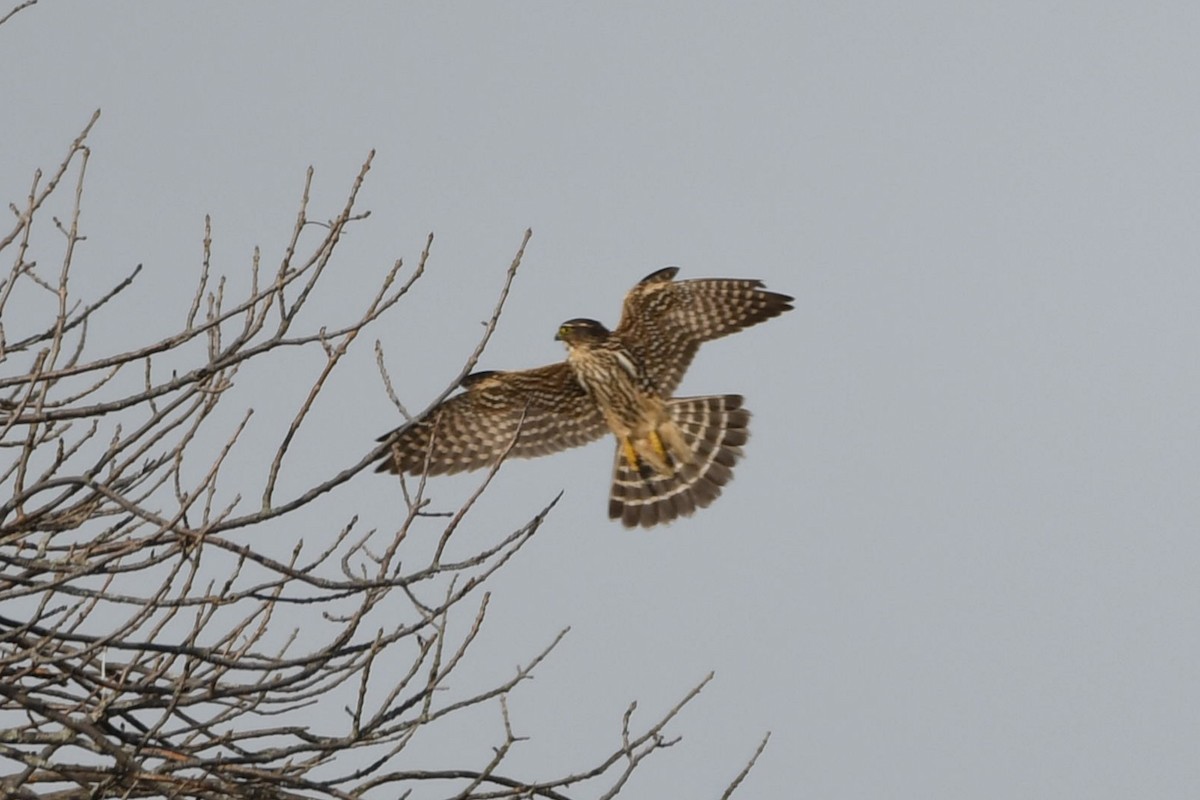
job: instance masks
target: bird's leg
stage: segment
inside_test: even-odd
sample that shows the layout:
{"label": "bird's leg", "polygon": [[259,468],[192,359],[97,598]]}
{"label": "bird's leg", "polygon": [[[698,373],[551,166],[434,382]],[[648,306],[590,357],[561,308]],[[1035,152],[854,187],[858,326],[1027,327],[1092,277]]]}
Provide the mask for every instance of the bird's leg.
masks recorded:
{"label": "bird's leg", "polygon": [[637,457],[639,466],[652,468],[642,470],[646,477],[654,473],[668,477],[673,475],[675,471],[670,456],[662,439],[656,430],[652,428],[631,441]]}
{"label": "bird's leg", "polygon": [[669,459],[667,450],[657,430],[651,429],[648,436],[653,451],[660,461],[665,463],[669,463]]}
{"label": "bird's leg", "polygon": [[688,464],[693,460],[694,456],[692,449],[685,440],[679,428],[676,424],[668,422],[659,429],[659,435],[671,457],[672,461],[677,467]]}
{"label": "bird's leg", "polygon": [[622,438],[622,449],[625,457],[632,470],[639,471],[640,467],[638,455],[631,438],[627,436]]}

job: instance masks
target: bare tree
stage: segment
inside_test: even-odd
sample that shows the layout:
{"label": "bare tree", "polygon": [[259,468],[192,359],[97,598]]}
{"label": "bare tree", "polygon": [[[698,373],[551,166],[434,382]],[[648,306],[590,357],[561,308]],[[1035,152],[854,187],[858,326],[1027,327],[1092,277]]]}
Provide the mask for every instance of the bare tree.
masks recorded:
{"label": "bare tree", "polygon": [[[453,683],[487,620],[489,580],[535,537],[555,503],[475,552],[459,553],[452,536],[492,476],[451,516],[427,515],[424,480],[403,488],[408,514],[395,529],[363,531],[347,511],[341,529],[317,532],[313,509],[377,460],[387,445],[297,491],[285,493],[278,479],[319,395],[361,332],[397,305],[427,267],[432,236],[414,268],[392,264],[357,318],[337,326],[323,322],[319,294],[344,231],[367,218],[355,204],[372,159],[368,157],[340,209],[328,223],[309,219],[313,170],[308,171],[294,229],[279,264],[266,267],[255,252],[244,297],[230,297],[227,281],[211,272],[211,226],[207,223],[195,292],[176,331],[141,346],[107,354],[87,335],[106,315],[135,314],[139,267],[94,298],[76,298],[70,278],[81,240],[79,217],[96,113],[53,173],[37,173],[0,246],[12,261],[0,287],[0,489],[0,790],[4,797],[64,800],[103,798],[615,797],[645,758],[676,742],[666,727],[712,676],[692,688],[661,719],[636,723],[632,704],[591,767],[532,776],[508,774],[505,760],[520,741],[510,722],[507,699],[566,634],[549,635],[546,647],[488,689],[463,693]],[[234,383],[296,348],[315,350],[324,359],[262,472],[252,501],[227,488],[230,458],[251,428],[251,412],[230,405]],[[472,713],[495,727],[494,749],[485,761],[442,770],[399,769],[410,744],[437,740],[450,722]],[[469,372],[495,325],[529,237],[526,231],[480,344],[461,370]],[[765,738],[723,795],[732,794],[766,743]],[[71,212],[47,221],[52,197]],[[292,531],[292,537],[254,535],[265,530]],[[433,536],[409,537],[418,526]]]}

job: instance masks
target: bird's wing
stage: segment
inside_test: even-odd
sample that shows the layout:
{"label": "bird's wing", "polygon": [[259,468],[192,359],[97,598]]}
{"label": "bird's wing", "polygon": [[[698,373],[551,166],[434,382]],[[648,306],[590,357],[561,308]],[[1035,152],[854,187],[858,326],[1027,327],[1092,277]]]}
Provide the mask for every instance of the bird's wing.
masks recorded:
{"label": "bird's wing", "polygon": [[521,371],[475,373],[462,382],[466,391],[447,399],[423,418],[380,438],[380,442],[395,436],[391,450],[377,468],[378,472],[448,474],[489,467],[508,450],[509,457],[527,458],[549,454],[595,441],[608,430],[596,403],[584,392],[566,361],[539,368]]}
{"label": "bird's wing", "polygon": [[777,316],[792,309],[793,297],[765,290],[762,281],[749,279],[699,279],[674,282],[678,267],[669,267],[651,274],[638,283],[626,296],[620,322],[614,333],[634,351],[659,393],[665,397],[673,394],[701,343],[728,335]]}

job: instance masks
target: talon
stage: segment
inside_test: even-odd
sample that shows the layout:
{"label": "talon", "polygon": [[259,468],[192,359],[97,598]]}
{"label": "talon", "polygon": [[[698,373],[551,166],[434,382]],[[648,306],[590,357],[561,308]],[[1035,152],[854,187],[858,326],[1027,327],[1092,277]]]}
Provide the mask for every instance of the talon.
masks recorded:
{"label": "talon", "polygon": [[631,468],[635,470],[640,470],[639,458],[630,438],[623,439],[623,447],[624,455]]}
{"label": "talon", "polygon": [[666,448],[661,438],[656,430],[651,430],[648,437],[654,452],[664,464],[670,462]]}

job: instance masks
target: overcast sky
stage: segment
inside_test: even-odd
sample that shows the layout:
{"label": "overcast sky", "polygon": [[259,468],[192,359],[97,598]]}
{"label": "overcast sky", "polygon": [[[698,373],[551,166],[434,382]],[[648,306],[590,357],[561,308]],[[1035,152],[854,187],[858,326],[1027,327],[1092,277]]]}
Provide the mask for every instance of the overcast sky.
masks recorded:
{"label": "overcast sky", "polygon": [[[506,314],[480,368],[522,368],[561,359],[557,323],[580,315],[615,324],[624,292],[647,273],[673,263],[687,276],[753,277],[796,297],[796,312],[703,349],[681,392],[745,394],[753,434],[733,483],[713,507],[664,529],[628,532],[605,518],[611,443],[505,467],[469,535],[485,540],[517,527],[561,489],[566,493],[544,529],[497,581],[488,636],[496,662],[473,665],[477,675],[503,677],[568,624],[573,632],[511,705],[524,764],[574,766],[615,741],[627,702],[657,714],[713,669],[718,677],[672,728],[684,741],[638,773],[629,797],[716,797],[769,729],[774,738],[738,797],[1193,798],[1200,781],[1200,375],[1196,361],[1200,275],[1200,5],[1182,2],[826,3],[727,4],[77,3],[44,1],[0,27],[0,183],[6,204],[24,199],[35,167],[53,168],[96,107],[104,113],[93,134],[76,275],[80,292],[96,291],[141,262],[138,326],[106,331],[113,344],[176,324],[200,261],[204,214],[213,215],[214,268],[244,282],[254,245],[277,261],[291,231],[307,166],[316,168],[313,217],[333,217],[370,148],[378,151],[359,204],[372,212],[340,246],[336,265],[345,296],[325,299],[332,319],[353,313],[396,257],[414,263],[430,230],[437,234],[428,272],[411,299],[378,327],[401,399],[422,409],[461,369],[527,226],[534,232]],[[397,422],[366,347],[344,367],[329,435],[298,444],[318,475],[354,462]],[[329,533],[352,511],[382,528],[400,512],[394,482],[366,473],[336,497]],[[475,485],[471,478],[436,481],[433,497],[449,509]],[[246,400],[265,412],[275,396],[264,389]]]}

